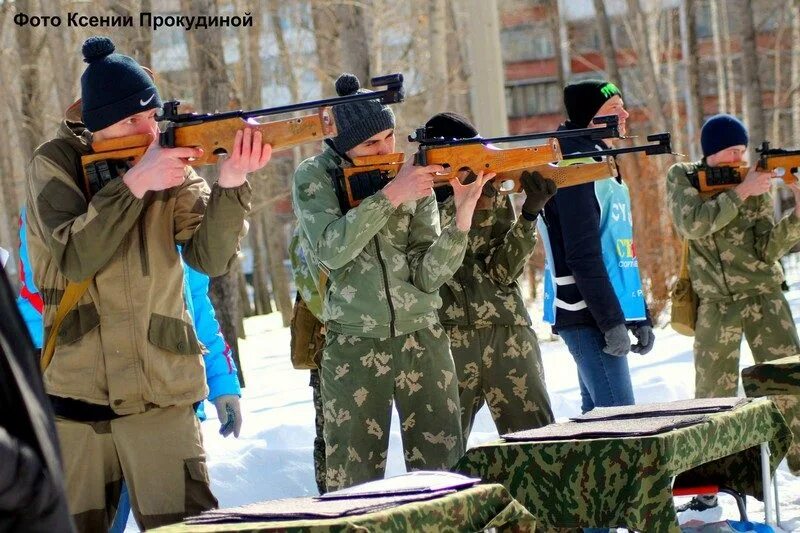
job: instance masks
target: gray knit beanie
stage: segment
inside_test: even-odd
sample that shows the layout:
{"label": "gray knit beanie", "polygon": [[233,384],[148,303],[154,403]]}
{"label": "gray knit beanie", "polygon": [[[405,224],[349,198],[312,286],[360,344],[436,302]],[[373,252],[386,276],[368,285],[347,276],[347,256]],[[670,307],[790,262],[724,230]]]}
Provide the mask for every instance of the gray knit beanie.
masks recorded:
{"label": "gray knit beanie", "polygon": [[[380,132],[395,127],[395,119],[394,114],[390,107],[376,100],[365,100],[332,106],[338,134],[332,141],[336,149],[343,154]],[[344,73],[337,80],[335,85],[338,96],[368,93],[373,91],[360,88],[360,83],[357,77],[352,74]]]}

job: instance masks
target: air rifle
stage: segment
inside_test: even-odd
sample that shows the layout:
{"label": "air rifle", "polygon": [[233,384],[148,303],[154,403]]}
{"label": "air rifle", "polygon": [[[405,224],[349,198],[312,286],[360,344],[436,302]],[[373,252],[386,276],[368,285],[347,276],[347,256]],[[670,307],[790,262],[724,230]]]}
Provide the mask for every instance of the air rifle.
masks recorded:
{"label": "air rifle", "polygon": [[[236,131],[245,128],[254,128],[262,133],[263,142],[271,145],[274,152],[335,136],[337,132],[331,106],[351,102],[376,99],[385,104],[402,102],[404,97],[403,76],[399,73],[372,78],[372,87],[386,86],[384,90],[306,102],[251,111],[235,111],[215,113],[178,113],[179,101],[166,102],[157,120],[165,124],[160,128],[159,143],[161,147],[197,147],[203,150],[203,156],[188,162],[193,166],[216,164],[219,156],[232,152]],[[141,157],[153,140],[152,134],[143,134],[93,143],[93,152],[81,158],[85,189],[90,196],[112,179],[119,176]],[[288,119],[266,122],[260,120],[270,116],[318,108],[318,113]]]}
{"label": "air rifle", "polygon": [[[437,164],[445,167],[445,171],[437,175],[434,180],[434,187],[449,184],[450,179],[457,176],[459,171],[470,170],[476,173],[481,171],[501,173],[527,169],[562,159],[559,138],[586,137],[597,140],[619,136],[617,116],[605,116],[594,119],[595,124],[603,124],[603,127],[533,133],[505,137],[485,138],[478,136],[466,139],[449,139],[431,136],[425,127],[419,128],[409,137],[409,141],[419,143],[418,151],[414,155],[415,164],[420,166]],[[400,152],[384,155],[353,158],[353,166],[343,169],[335,181],[342,204],[354,208],[365,198],[378,191],[396,175],[405,158]],[[530,141],[538,139],[547,139],[544,145],[516,147],[504,149],[498,148],[493,144]]]}
{"label": "air rifle", "polygon": [[[703,194],[711,194],[734,188],[744,180],[750,169],[748,165],[731,164],[712,167],[704,167],[697,170],[696,174],[690,176],[693,185]],[[800,168],[800,150],[772,149],[766,140],[756,151],[759,155],[756,165],[757,170],[765,172],[773,172],[782,179],[785,184],[790,184],[798,182],[796,174]]]}
{"label": "air rifle", "polygon": [[[596,117],[595,122],[605,127],[554,131],[488,139],[479,138],[450,140],[425,137],[423,129],[417,130],[417,134],[409,139],[420,142],[420,149],[415,155],[416,164],[440,164],[448,170],[434,177],[434,187],[448,185],[450,179],[462,170],[496,172],[497,176],[492,181],[496,190],[503,194],[521,191],[520,177],[524,170],[535,171],[556,182],[558,187],[568,187],[619,175],[613,156],[626,153],[642,152],[647,155],[672,154],[670,133],[661,133],[648,136],[647,139],[651,144],[562,155],[557,140],[575,137],[586,137],[596,140],[619,137],[616,116]],[[353,159],[353,167],[342,169],[340,179],[335,180],[343,206],[355,207],[365,198],[378,191],[395,176],[404,159],[404,154],[395,153],[382,156],[371,156]],[[488,144],[519,141],[547,138],[549,143],[535,152],[524,148],[498,149]],[[558,160],[587,159],[592,158],[589,162],[579,162],[569,165],[558,164]]]}

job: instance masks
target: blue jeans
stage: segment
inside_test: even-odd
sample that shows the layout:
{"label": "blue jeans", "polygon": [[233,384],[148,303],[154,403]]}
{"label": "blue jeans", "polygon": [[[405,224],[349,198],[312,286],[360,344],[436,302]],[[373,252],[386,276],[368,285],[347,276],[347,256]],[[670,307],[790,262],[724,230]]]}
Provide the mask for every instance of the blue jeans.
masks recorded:
{"label": "blue jeans", "polygon": [[129,494],[127,489],[127,485],[123,479],[121,490],[120,497],[114,521],[109,530],[110,533],[123,533],[127,525],[130,509],[131,511]]}
{"label": "blue jeans", "polygon": [[581,409],[584,414],[596,407],[631,405],[635,403],[627,358],[610,355],[602,351],[605,346],[604,334],[596,327],[588,326],[575,326],[558,329],[558,334],[565,342],[577,365],[578,371],[578,378],[581,394]]}

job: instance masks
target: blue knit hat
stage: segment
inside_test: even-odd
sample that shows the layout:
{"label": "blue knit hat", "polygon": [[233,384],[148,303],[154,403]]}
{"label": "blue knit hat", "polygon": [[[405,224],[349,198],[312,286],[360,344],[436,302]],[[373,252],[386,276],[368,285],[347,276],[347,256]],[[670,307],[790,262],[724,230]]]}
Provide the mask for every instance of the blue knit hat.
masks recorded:
{"label": "blue knit hat", "polygon": [[88,65],[81,78],[82,121],[90,131],[96,132],[137,113],[162,106],[161,100],[154,82],[144,69],[132,58],[121,54],[114,53],[115,47],[110,38],[94,36],[86,40],[82,47],[83,58]]}
{"label": "blue knit hat", "polygon": [[747,146],[749,141],[748,133],[746,128],[742,122],[732,115],[726,114],[718,114],[709,118],[704,124],[701,130],[701,144],[704,157],[707,157],[720,151],[734,146],[741,145]]}
{"label": "blue knit hat", "polygon": [[[395,117],[391,108],[377,99],[346,103],[332,106],[338,134],[331,140],[339,153],[344,153],[384,130],[395,128]],[[344,73],[336,81],[335,85],[338,96],[368,93],[373,91],[361,88],[358,78],[352,74]]]}

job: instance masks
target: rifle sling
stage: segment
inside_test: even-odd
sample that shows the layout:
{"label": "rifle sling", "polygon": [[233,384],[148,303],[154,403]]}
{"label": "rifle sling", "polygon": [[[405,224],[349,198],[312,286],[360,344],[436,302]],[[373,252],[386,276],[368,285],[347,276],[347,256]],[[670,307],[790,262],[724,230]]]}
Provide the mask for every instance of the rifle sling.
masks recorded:
{"label": "rifle sling", "polygon": [[65,317],[77,304],[88,288],[92,278],[88,278],[79,282],[68,282],[63,295],[57,307],[55,319],[47,337],[42,352],[40,363],[42,373],[44,373],[51,362],[54,354],[56,342],[60,328]]}

